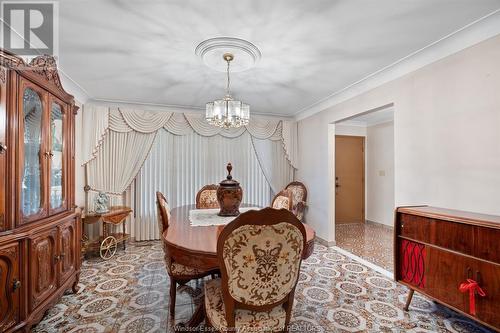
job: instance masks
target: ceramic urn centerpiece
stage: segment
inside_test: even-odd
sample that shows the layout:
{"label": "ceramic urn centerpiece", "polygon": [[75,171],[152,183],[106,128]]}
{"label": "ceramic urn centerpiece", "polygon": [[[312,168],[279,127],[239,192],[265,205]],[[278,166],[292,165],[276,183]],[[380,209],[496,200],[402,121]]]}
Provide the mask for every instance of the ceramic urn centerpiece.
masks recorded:
{"label": "ceramic urn centerpiece", "polygon": [[231,175],[232,167],[231,163],[227,163],[227,168],[228,174],[225,180],[221,181],[217,190],[217,199],[219,203],[220,207],[220,212],[217,214],[220,216],[237,216],[240,214],[239,207],[242,201],[243,191],[238,181],[234,180]]}

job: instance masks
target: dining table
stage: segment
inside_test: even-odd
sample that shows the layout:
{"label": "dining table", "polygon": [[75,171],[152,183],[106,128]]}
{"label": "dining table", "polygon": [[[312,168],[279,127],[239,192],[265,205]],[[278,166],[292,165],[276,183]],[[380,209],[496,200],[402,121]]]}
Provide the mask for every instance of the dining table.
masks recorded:
{"label": "dining table", "polygon": [[[217,240],[225,225],[192,226],[190,219],[190,211],[196,209],[195,204],[187,205],[177,207],[171,210],[168,228],[162,235],[170,255],[173,261],[183,265],[189,266],[204,270],[215,270],[220,268],[217,252]],[[314,250],[315,232],[309,225],[304,224],[306,235],[306,245],[303,254],[303,259],[308,258]],[[204,306],[203,302],[195,311],[191,319],[182,325],[186,327],[196,327],[205,319]],[[241,208],[250,207],[255,207],[255,205],[241,204]]]}

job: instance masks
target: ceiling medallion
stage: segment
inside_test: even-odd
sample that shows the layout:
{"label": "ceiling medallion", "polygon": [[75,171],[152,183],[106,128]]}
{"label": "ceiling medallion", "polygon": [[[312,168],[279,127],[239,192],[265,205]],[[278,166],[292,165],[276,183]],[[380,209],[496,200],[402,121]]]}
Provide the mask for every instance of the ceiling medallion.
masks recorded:
{"label": "ceiling medallion", "polygon": [[222,71],[227,72],[226,95],[222,98],[206,104],[206,119],[209,124],[223,128],[237,128],[248,124],[250,116],[250,106],[238,100],[232,98],[230,88],[230,68],[232,72],[239,72],[247,70],[255,65],[261,59],[261,53],[255,45],[245,40],[228,37],[219,37],[206,40],[202,42],[196,47],[195,52],[208,67],[218,71]]}
{"label": "ceiling medallion", "polygon": [[243,39],[228,37],[218,37],[205,40],[198,45],[195,50],[196,55],[200,57],[204,64],[211,68],[221,72],[226,72],[226,67],[224,63],[220,61],[221,57],[226,53],[229,53],[233,55],[235,60],[231,64],[231,70],[233,73],[247,70],[256,65],[261,58],[261,52],[255,45]]}

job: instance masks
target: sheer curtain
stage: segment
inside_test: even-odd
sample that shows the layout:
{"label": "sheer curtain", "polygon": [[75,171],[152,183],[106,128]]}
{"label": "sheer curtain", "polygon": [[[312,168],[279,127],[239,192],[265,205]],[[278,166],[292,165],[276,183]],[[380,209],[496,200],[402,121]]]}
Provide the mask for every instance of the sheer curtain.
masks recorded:
{"label": "sheer curtain", "polygon": [[289,183],[294,179],[294,169],[290,164],[284,150],[282,141],[262,140],[251,137],[252,144],[262,170],[266,178],[272,189],[273,193],[277,193],[283,189]]}
{"label": "sheer curtain", "polygon": [[204,185],[213,183],[218,184],[227,174],[225,167],[228,162],[232,162],[234,179],[239,181],[244,191],[243,202],[261,206],[269,206],[271,199],[271,187],[263,173],[253,147],[250,134],[246,131],[236,138],[229,138],[218,135],[208,137],[200,135],[194,132],[186,135],[179,136],[162,129],[157,132],[157,136],[149,155],[136,178],[135,191],[135,221],[132,225],[131,235],[137,240],[160,239],[156,218],[155,191],[162,191],[168,199],[171,207],[194,203],[197,191]]}
{"label": "sheer curtain", "polygon": [[127,220],[127,231],[138,240],[154,239],[159,237],[156,226],[154,193],[159,190],[165,193],[173,207],[195,202],[195,192],[205,184],[220,182],[225,176],[225,164],[230,161],[234,166],[234,175],[241,183],[244,190],[244,202],[262,206],[268,205],[271,199],[272,192],[277,192],[293,179],[297,163],[297,125],[294,121],[258,116],[253,117],[249,125],[234,129],[223,129],[209,125],[198,111],[183,113],[125,109],[92,105],[86,105],[83,112],[84,154],[83,158],[86,168],[87,202],[85,212],[93,210],[93,200],[98,191],[109,193],[111,205],[125,204],[134,208],[134,215]]}

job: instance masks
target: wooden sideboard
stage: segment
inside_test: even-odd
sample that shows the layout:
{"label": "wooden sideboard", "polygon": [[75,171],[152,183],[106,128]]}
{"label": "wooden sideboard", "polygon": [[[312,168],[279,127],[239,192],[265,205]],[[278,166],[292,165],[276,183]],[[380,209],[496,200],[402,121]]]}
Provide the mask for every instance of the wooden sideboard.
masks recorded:
{"label": "wooden sideboard", "polygon": [[72,96],[65,92],[61,85],[54,58],[47,56],[36,57],[29,64],[7,51],[0,50],[0,332],[29,331],[68,288],[76,292],[80,271],[80,246],[81,230],[80,213],[75,210],[75,153],[74,140],[76,107]]}
{"label": "wooden sideboard", "polygon": [[410,291],[405,309],[407,310],[415,290],[489,327],[500,330],[500,217],[425,206],[419,207],[401,207],[396,209],[394,230],[395,234],[395,261],[394,271],[396,280],[410,288]]}

